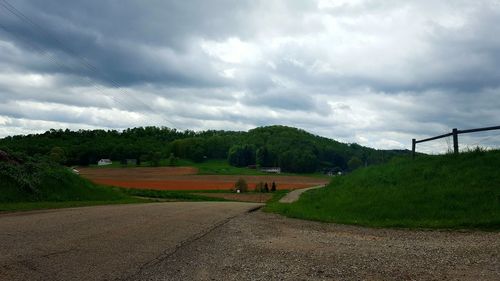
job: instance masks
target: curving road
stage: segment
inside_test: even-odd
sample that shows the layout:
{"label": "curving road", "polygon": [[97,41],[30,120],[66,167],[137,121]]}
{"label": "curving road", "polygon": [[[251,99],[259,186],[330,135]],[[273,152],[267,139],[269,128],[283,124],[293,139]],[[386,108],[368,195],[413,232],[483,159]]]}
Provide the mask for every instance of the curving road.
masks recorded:
{"label": "curving road", "polygon": [[322,184],[324,185],[315,186],[306,188],[298,189],[292,191],[288,193],[282,198],[278,201],[281,203],[292,203],[298,201],[299,197],[300,199],[301,194],[307,191],[314,189],[322,188],[326,186],[326,184]]}
{"label": "curving road", "polygon": [[228,202],[175,202],[167,203],[102,206],[7,214],[0,214],[0,281],[31,280],[116,280],[127,279],[139,273],[143,267],[148,267],[174,253],[183,244],[194,241],[207,233],[212,229],[228,221],[229,219],[261,206],[260,204]]}

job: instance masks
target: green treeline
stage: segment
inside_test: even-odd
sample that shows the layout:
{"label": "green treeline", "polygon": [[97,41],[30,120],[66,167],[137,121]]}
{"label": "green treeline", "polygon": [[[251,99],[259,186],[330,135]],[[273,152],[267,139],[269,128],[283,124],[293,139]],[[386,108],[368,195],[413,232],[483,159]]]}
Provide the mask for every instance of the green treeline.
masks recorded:
{"label": "green treeline", "polygon": [[254,165],[265,167],[281,167],[284,172],[312,172],[320,170],[352,170],[360,166],[384,163],[395,155],[408,153],[407,151],[377,150],[354,144],[347,144],[311,134],[303,130],[284,126],[269,126],[254,129],[247,132],[223,131],[210,130],[198,132],[190,131],[181,131],[164,127],[143,127],[127,129],[122,131],[112,130],[51,130],[41,134],[7,137],[0,140],[0,147],[34,156],[39,155],[48,156],[55,162],[66,165],[84,165],[95,164],[100,158],[108,158],[114,161],[124,161],[128,159],[136,159],[140,162],[159,163],[158,159],[166,159],[173,156],[199,162],[209,159],[227,159],[231,165],[239,167]]}

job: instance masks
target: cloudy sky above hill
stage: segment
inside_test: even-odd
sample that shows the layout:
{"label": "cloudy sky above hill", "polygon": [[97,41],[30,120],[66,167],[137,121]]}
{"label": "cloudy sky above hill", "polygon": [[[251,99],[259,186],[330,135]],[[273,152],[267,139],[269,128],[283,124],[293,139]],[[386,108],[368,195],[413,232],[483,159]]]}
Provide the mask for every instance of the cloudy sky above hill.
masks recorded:
{"label": "cloudy sky above hill", "polygon": [[[130,1],[0,0],[0,136],[40,132],[53,128],[87,129],[94,128],[121,128],[152,125],[195,130],[212,129],[245,130],[258,126],[280,124],[302,128],[313,133],[347,142],[355,142],[377,148],[409,148],[411,138],[421,138],[445,133],[456,127],[464,129],[500,124],[500,0],[461,1],[335,0],[300,1],[280,0],[163,1]],[[500,136],[500,132],[463,137],[467,144],[499,146]],[[421,147],[428,152],[446,149],[446,139]]]}

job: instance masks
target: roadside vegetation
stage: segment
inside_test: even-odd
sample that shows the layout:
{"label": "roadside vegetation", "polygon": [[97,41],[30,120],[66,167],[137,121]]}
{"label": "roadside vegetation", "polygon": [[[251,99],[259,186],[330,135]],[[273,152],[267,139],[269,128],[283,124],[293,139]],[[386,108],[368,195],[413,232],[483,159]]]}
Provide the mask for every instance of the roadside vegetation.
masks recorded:
{"label": "roadside vegetation", "polygon": [[325,188],[308,191],[295,203],[285,204],[274,202],[267,205],[267,211],[280,213],[290,217],[346,224],[353,224],[377,227],[442,228],[467,228],[500,229],[500,151],[483,151],[478,149],[458,155],[418,156],[415,160],[404,158],[393,159],[390,163],[357,170],[351,174],[333,179],[330,185]]}
{"label": "roadside vegetation", "polygon": [[95,185],[73,173],[70,169],[59,165],[44,157],[28,157],[20,154],[12,155],[0,150],[1,155],[0,164],[0,211],[37,209],[89,205],[145,202],[143,200],[131,197],[119,191]]}

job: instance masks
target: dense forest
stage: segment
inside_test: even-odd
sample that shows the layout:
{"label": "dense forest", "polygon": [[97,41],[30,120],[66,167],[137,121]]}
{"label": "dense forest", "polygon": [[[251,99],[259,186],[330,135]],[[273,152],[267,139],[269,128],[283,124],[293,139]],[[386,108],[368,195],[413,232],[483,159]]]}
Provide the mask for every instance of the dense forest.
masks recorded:
{"label": "dense forest", "polygon": [[188,159],[199,163],[208,159],[227,159],[230,165],[242,167],[255,165],[263,167],[278,166],[284,171],[293,172],[312,172],[322,170],[351,170],[361,166],[383,163],[394,156],[409,153],[404,150],[377,150],[356,144],[348,144],[311,134],[303,130],[284,126],[269,126],[256,128],[246,132],[208,130],[199,132],[189,131],[181,131],[164,127],[143,127],[127,129],[122,131],[110,130],[51,130],[41,134],[11,136],[0,140],[0,149],[24,153],[31,156],[43,155],[63,165],[84,165],[95,164],[100,158],[108,158],[118,162],[127,159],[136,159],[141,162],[159,163],[160,159],[172,157]]}

